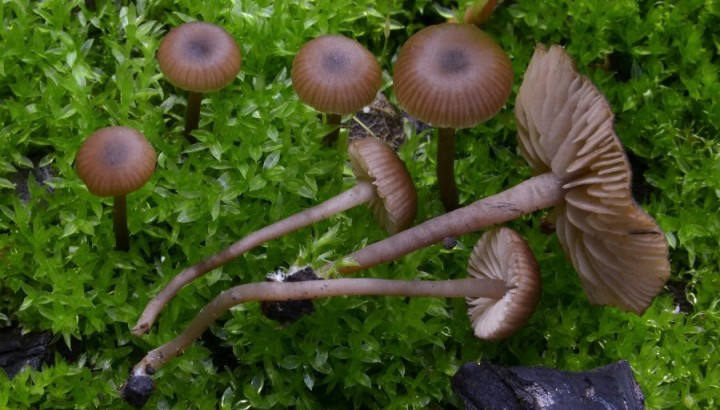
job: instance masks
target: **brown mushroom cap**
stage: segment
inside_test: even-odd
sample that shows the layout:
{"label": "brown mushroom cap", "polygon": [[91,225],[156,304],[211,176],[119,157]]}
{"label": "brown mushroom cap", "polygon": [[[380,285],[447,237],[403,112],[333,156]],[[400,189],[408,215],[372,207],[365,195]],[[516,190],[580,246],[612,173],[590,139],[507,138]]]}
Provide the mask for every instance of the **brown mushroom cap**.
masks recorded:
{"label": "brown mushroom cap", "polygon": [[483,339],[494,340],[507,337],[525,325],[535,310],[540,296],[541,279],[538,265],[531,251],[521,236],[510,228],[501,227],[486,232],[475,245],[469,261],[468,272],[471,276],[503,280],[510,289],[500,300],[485,298],[467,298],[468,312],[476,336]]}
{"label": "brown mushroom cap", "polygon": [[189,22],[174,28],[162,39],[157,54],[160,69],[170,82],[183,89],[194,92],[202,93],[216,91],[224,87],[235,78],[241,68],[241,54],[235,39],[224,29],[211,23],[199,22]]}
{"label": "brown mushroom cap", "polygon": [[614,130],[613,117],[609,103],[589,79],[579,74],[572,60],[560,46],[552,46],[549,50],[540,44],[533,55],[518,94],[515,111],[518,128],[518,139],[522,153],[536,173],[552,172],[562,181],[567,192],[564,203],[555,208],[557,215],[556,229],[559,240],[580,276],[584,290],[592,303],[613,305],[641,314],[662,288],[669,276],[668,246],[664,234],[653,219],[642,210],[631,196],[631,170],[623,148]]}
{"label": "brown mushroom cap", "polygon": [[373,215],[390,234],[394,234],[411,226],[417,212],[417,194],[411,178],[404,164],[388,144],[376,138],[354,139],[348,146],[349,157],[352,169],[358,180],[372,182],[376,190],[376,195],[368,204]]}
{"label": "brown mushroom cap", "polygon": [[150,178],[154,171],[156,163],[156,152],[143,135],[135,129],[122,126],[112,126],[97,130],[84,142],[76,156],[76,170],[80,179],[84,181],[89,191],[95,195],[103,197],[125,195],[142,187]]}
{"label": "brown mushroom cap", "polygon": [[512,66],[505,52],[490,36],[475,26],[466,24],[445,23],[424,28],[413,35],[402,47],[395,68],[393,89],[400,104],[411,116],[437,127],[446,128],[465,128],[474,126],[491,117],[501,109],[510,94],[513,78]]}
{"label": "brown mushroom cap", "polygon": [[294,58],[291,72],[292,84],[300,100],[321,112],[345,115],[353,113],[372,102],[382,83],[381,69],[374,55],[356,41],[341,35],[325,35],[314,39],[303,45]]}

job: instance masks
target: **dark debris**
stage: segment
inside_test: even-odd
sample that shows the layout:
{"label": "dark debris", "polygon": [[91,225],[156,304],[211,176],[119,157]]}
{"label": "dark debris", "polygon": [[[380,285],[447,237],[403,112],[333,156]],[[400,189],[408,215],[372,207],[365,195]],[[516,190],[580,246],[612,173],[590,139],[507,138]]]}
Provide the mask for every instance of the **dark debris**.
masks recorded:
{"label": "dark debris", "polygon": [[154,382],[149,376],[143,375],[136,375],[132,374],[121,388],[120,391],[121,398],[126,402],[131,405],[139,408],[144,406],[154,392],[155,388]]}
{"label": "dark debris", "polygon": [[[314,313],[314,306],[312,300],[296,300],[292,301],[264,301],[260,303],[261,311],[264,316],[269,319],[274,320],[284,325],[290,324],[297,321],[304,316]],[[310,280],[322,280],[314,272],[311,267],[307,267],[290,274],[284,277],[283,282],[298,282]]]}
{"label": "dark debris", "polygon": [[382,93],[378,93],[372,103],[356,113],[349,126],[349,140],[372,137],[381,139],[388,143],[394,150],[398,150],[399,146],[405,141],[406,137],[404,133],[403,118],[401,111],[391,104],[387,98]]}

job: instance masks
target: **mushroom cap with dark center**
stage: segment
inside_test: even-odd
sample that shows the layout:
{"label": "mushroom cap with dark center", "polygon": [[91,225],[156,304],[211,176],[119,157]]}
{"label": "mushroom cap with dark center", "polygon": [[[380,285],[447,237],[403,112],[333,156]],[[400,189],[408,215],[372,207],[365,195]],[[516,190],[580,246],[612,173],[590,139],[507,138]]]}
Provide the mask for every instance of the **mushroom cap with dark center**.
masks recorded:
{"label": "mushroom cap with dark center", "polygon": [[467,298],[468,312],[476,336],[483,339],[493,340],[507,337],[525,325],[535,310],[540,296],[541,280],[538,265],[531,250],[521,236],[511,228],[495,228],[485,233],[476,244],[471,254],[467,272],[472,276],[503,280],[509,289],[501,299],[481,298]]}
{"label": "mushroom cap with dark center", "polygon": [[364,138],[351,141],[348,147],[349,156],[352,169],[358,180],[372,182],[375,188],[376,195],[368,204],[373,215],[390,234],[394,234],[411,226],[417,212],[417,194],[411,178],[404,164],[392,148],[382,140],[375,138]]}
{"label": "mushroom cap with dark center", "polygon": [[211,23],[199,22],[189,22],[174,28],[162,39],[157,54],[160,69],[170,82],[179,87],[186,90],[201,93],[216,91],[224,87],[235,78],[241,68],[241,53],[235,39],[224,29]]}
{"label": "mushroom cap with dark center", "polygon": [[517,97],[515,109],[520,149],[535,173],[553,172],[562,182],[567,191],[564,202],[555,208],[557,216],[556,229],[559,240],[579,274],[584,289],[591,303],[613,305],[641,314],[645,310],[667,281],[670,271],[666,238],[654,219],[644,212],[631,195],[631,170],[622,145],[614,130],[614,119],[609,103],[588,78],[579,74],[572,60],[561,46],[552,46],[549,50],[540,44],[533,55]]}
{"label": "mushroom cap with dark center", "polygon": [[504,51],[489,35],[473,25],[447,23],[427,27],[412,35],[401,49],[395,68],[393,89],[400,104],[412,117],[442,128],[466,128],[474,126],[490,118],[500,110],[509,96],[513,80],[513,73],[511,63]]}
{"label": "mushroom cap with dark center", "polygon": [[291,74],[293,86],[300,100],[321,112],[345,115],[353,113],[372,102],[382,83],[382,77],[380,67],[374,55],[356,41],[341,35],[325,35],[314,39],[303,45],[293,60]]}
{"label": "mushroom cap with dark center", "polygon": [[143,135],[135,129],[122,126],[112,126],[97,130],[84,142],[76,156],[76,170],[80,179],[84,181],[89,191],[95,195],[103,197],[125,195],[142,187],[150,178],[154,171],[156,163],[156,152]]}

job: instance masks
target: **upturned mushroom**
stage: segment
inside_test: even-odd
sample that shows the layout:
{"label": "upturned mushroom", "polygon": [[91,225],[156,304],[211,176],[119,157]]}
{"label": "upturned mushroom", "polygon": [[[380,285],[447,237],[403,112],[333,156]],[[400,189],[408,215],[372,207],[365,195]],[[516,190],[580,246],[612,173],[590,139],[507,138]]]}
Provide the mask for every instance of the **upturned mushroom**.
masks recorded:
{"label": "upturned mushroom", "polygon": [[240,70],[242,58],[240,50],[234,38],[224,29],[214,24],[203,22],[189,22],[173,28],[162,40],[157,52],[157,59],[161,70],[171,83],[180,88],[188,91],[186,122],[184,134],[187,139],[192,141],[190,133],[198,127],[200,115],[200,106],[204,93],[217,91],[223,88],[235,78]]}
{"label": "upturned mushroom", "polygon": [[374,216],[391,235],[410,226],[415,217],[417,206],[417,197],[413,183],[404,165],[395,152],[383,141],[373,138],[366,138],[352,141],[348,147],[349,156],[352,169],[357,179],[356,185],[348,190],[320,204],[274,223],[252,233],[220,252],[180,272],[148,304],[133,330],[133,334],[140,335],[146,332],[164,307],[182,287],[208,272],[225,264],[261,244],[339,213],[361,204],[368,204]]}
{"label": "upturned mushroom", "polygon": [[467,24],[445,23],[424,28],[411,36],[403,46],[398,57],[393,78],[393,89],[399,103],[410,116],[438,128],[437,162],[436,166],[439,191],[446,211],[450,211],[460,206],[454,173],[455,143],[455,129],[473,127],[492,117],[502,108],[510,94],[513,78],[513,70],[509,59],[500,46],[487,34],[475,26]]}
{"label": "upturned mushroom", "polygon": [[540,269],[532,252],[523,238],[515,231],[509,228],[503,227],[487,231],[476,244],[470,256],[468,271],[471,277],[501,280],[505,282],[507,290],[501,298],[483,297],[467,297],[468,313],[476,336],[481,339],[496,340],[508,337],[525,325],[535,310],[539,301],[541,285]]}
{"label": "upturned mushroom", "polygon": [[135,129],[122,126],[113,126],[97,130],[83,143],[76,156],[76,172],[92,194],[103,197],[114,197],[113,222],[117,250],[129,251],[129,235],[127,226],[126,195],[139,189],[149,180],[154,171],[156,163],[156,152],[144,136]]}
{"label": "upturned mushroom", "polygon": [[375,57],[364,47],[356,41],[341,35],[323,35],[312,40],[303,45],[293,60],[291,72],[292,84],[300,100],[317,110],[327,114],[327,123],[335,127],[325,138],[325,143],[332,143],[337,139],[342,116],[354,113],[372,102],[382,83],[381,69]]}
{"label": "upturned mushroom", "polygon": [[579,74],[572,60],[560,46],[552,46],[549,50],[540,44],[533,55],[517,97],[515,112],[518,129],[518,139],[522,153],[537,175],[503,192],[478,201],[430,220],[359,250],[346,257],[353,263],[330,264],[322,268],[321,274],[336,269],[342,273],[350,273],[396,259],[417,249],[439,242],[445,237],[463,235],[552,206],[557,219],[556,230],[559,240],[579,275],[585,292],[591,303],[616,306],[624,310],[642,314],[662,288],[669,276],[668,246],[664,234],[655,221],[633,199],[631,191],[631,170],[623,148],[614,130],[612,113],[608,102],[588,78]]}
{"label": "upturned mushroom", "polygon": [[166,363],[179,355],[219,317],[234,306],[251,301],[281,301],[313,299],[340,296],[406,296],[429,297],[467,297],[469,317],[476,336],[481,339],[494,340],[510,336],[527,322],[534,311],[540,295],[540,276],[537,262],[524,240],[508,227],[486,232],[474,247],[468,268],[469,278],[432,281],[369,279],[335,279],[294,282],[265,282],[239,285],[223,292],[205,306],[183,333],[167,343],[149,352],[135,367],[121,391],[121,396],[127,401],[142,406],[152,393],[154,384],[150,376]]}

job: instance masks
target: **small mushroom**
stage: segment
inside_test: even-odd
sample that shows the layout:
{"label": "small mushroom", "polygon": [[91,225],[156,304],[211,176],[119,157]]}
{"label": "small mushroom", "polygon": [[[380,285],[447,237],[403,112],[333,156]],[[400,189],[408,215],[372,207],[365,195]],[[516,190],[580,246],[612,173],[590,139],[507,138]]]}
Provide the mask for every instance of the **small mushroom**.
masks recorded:
{"label": "small mushroom", "polygon": [[322,112],[327,114],[327,123],[337,127],[324,138],[326,143],[333,143],[338,138],[341,116],[354,113],[372,102],[382,83],[382,77],[380,67],[375,57],[364,47],[356,41],[341,35],[323,35],[312,40],[303,45],[293,60],[291,74],[293,87],[301,101]]}
{"label": "small mushroom", "polygon": [[200,114],[200,104],[204,93],[216,91],[222,89],[235,78],[240,70],[241,64],[241,53],[235,39],[224,29],[214,24],[203,22],[189,22],[173,28],[162,40],[157,52],[157,59],[162,72],[172,84],[189,92],[185,130],[185,137],[191,140],[190,133],[198,127]]}
{"label": "small mushroom", "polygon": [[510,93],[513,80],[513,73],[510,61],[500,46],[487,34],[474,25],[446,23],[424,28],[411,36],[403,46],[398,57],[393,78],[393,90],[400,104],[410,116],[438,128],[437,169],[438,184],[445,209],[449,211],[457,208],[459,203],[454,171],[455,129],[473,127],[495,115],[505,103]]}
{"label": "small mushroom", "polygon": [[498,0],[474,0],[467,8],[463,16],[463,22],[469,24],[480,25],[487,20],[497,6]]}
{"label": "small mushroom", "polygon": [[148,304],[133,330],[133,334],[140,335],[146,332],[164,307],[182,287],[208,272],[227,263],[259,245],[359,205],[366,203],[375,217],[391,235],[410,226],[415,217],[417,206],[417,197],[413,183],[404,165],[395,152],[383,141],[373,138],[353,140],[348,147],[351,165],[357,179],[357,184],[350,189],[313,207],[274,223],[252,233],[220,252],[180,272]]}
{"label": "small mushroom", "polygon": [[129,238],[126,213],[126,195],[139,189],[149,180],[154,171],[156,163],[156,152],[143,135],[135,129],[122,126],[112,126],[97,130],[84,142],[76,156],[76,171],[91,193],[98,196],[114,198],[113,221],[116,243],[116,249],[123,251],[129,251]]}
{"label": "small mushroom", "polygon": [[508,290],[500,299],[483,297],[468,298],[469,314],[476,336],[481,339],[494,340],[508,337],[520,328],[525,325],[535,310],[540,297],[541,279],[536,259],[527,244],[517,232],[509,228],[502,227],[486,232],[476,244],[470,256],[468,271],[472,277],[487,278],[504,281]]}
{"label": "small mushroom", "polygon": [[166,363],[179,355],[219,317],[234,306],[251,301],[290,301],[342,296],[360,296],[467,297],[470,318],[476,336],[483,339],[494,340],[510,336],[528,321],[539,300],[540,282],[539,270],[532,253],[520,236],[508,227],[486,233],[474,248],[468,270],[470,277],[463,279],[428,281],[372,279],[367,278],[272,282],[264,282],[240,285],[224,291],[204,307],[186,329],[174,339],[151,351],[134,367],[128,380],[120,392],[126,401],[144,403],[153,391],[147,388],[152,385],[151,376]]}
{"label": "small mushroom", "polygon": [[354,263],[337,267],[330,263],[320,271],[321,275],[335,268],[344,273],[350,273],[393,260],[422,247],[441,241],[445,237],[466,234],[528,214],[552,206],[557,217],[556,230],[559,240],[580,276],[585,291],[591,303],[615,306],[641,315],[662,289],[669,276],[668,246],[664,234],[655,221],[638,206],[631,194],[631,171],[623,148],[614,130],[612,113],[608,102],[588,78],[578,73],[571,59],[559,45],[548,49],[538,46],[529,66],[517,97],[515,112],[518,126],[518,139],[522,153],[537,175],[503,192],[475,202],[430,220],[359,250],[346,257]]}

